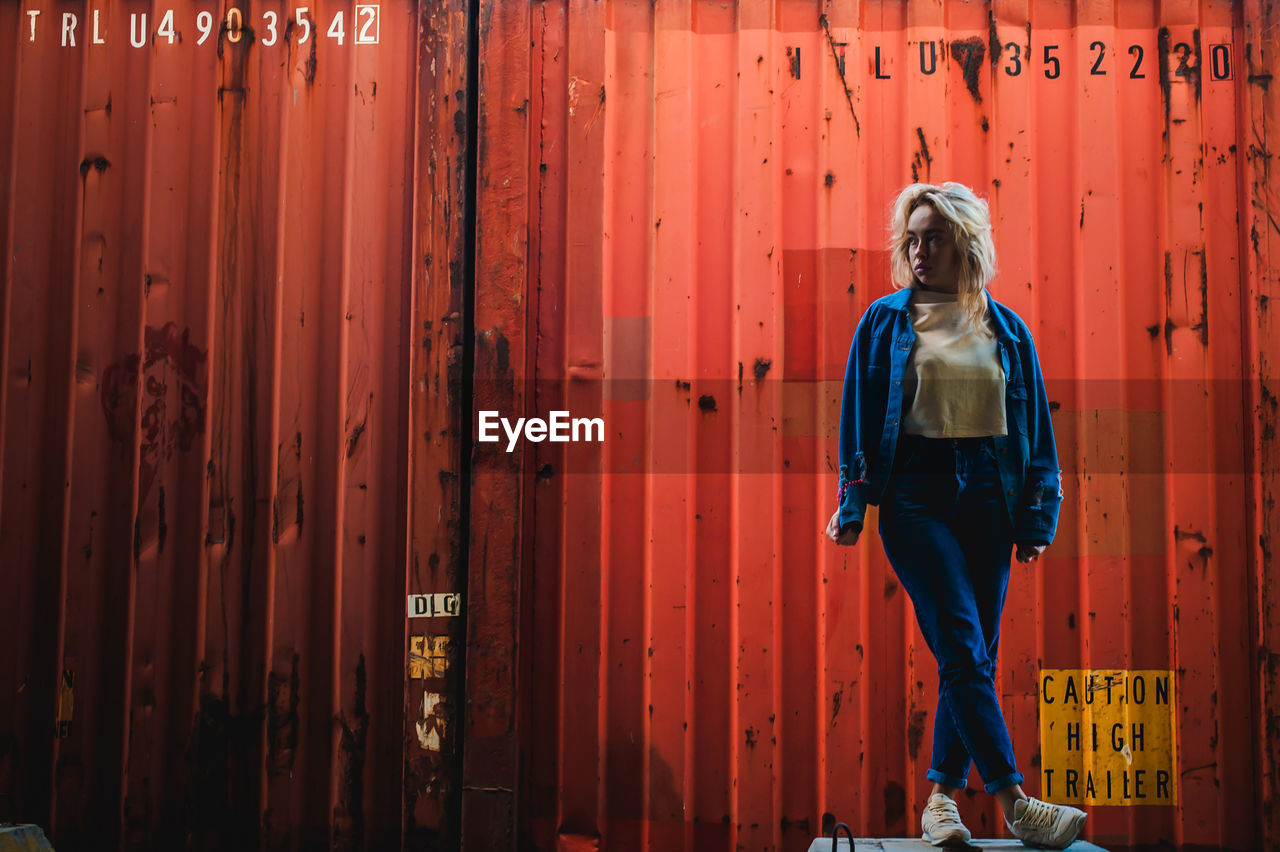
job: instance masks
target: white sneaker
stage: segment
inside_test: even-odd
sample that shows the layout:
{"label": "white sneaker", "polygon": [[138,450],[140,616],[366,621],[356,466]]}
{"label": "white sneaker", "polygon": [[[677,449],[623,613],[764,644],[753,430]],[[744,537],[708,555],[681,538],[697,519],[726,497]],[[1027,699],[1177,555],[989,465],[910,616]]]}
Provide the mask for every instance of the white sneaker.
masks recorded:
{"label": "white sneaker", "polygon": [[1071,845],[1082,830],[1087,817],[1086,813],[1070,806],[1051,804],[1032,798],[1014,802],[1015,819],[1012,823],[1006,822],[1009,831],[1026,845],[1058,849],[1063,849]]}
{"label": "white sneaker", "polygon": [[955,801],[943,793],[933,793],[930,798],[921,816],[922,832],[922,839],[936,846],[967,844],[971,837],[969,830],[961,823]]}

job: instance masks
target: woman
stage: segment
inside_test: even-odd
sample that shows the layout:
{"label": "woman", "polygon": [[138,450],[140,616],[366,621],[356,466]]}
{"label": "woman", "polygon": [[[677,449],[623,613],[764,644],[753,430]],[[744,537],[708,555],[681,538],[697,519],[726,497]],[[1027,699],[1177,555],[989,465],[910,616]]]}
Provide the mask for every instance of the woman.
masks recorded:
{"label": "woman", "polygon": [[1019,562],[1034,562],[1054,537],[1061,498],[1060,477],[1045,388],[1029,329],[1012,311],[988,297],[985,288],[996,267],[987,204],[962,184],[948,182],[941,185],[912,184],[899,193],[892,212],[891,273],[897,292],[873,302],[861,320],[853,340],[845,378],[839,438],[840,473],[839,504],[825,531],[840,546],[858,542],[867,504],[880,505],[879,530],[889,561],[912,601],[920,629],[939,666],[940,682],[929,777],[935,784],[922,816],[923,839],[936,845],[969,841],[970,833],[960,821],[954,797],[965,786],[972,758],[987,790],[999,799],[1009,831],[1027,843],[1066,848],[1082,830],[1086,815],[1079,810],[1026,797],[994,686],[1000,620],[1014,547]]}

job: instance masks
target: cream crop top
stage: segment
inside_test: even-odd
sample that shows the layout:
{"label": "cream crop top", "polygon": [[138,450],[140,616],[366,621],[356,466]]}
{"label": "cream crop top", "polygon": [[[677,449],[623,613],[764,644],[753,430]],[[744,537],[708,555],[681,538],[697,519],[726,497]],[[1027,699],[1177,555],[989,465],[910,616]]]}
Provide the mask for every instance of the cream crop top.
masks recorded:
{"label": "cream crop top", "polygon": [[907,362],[904,375],[903,428],[906,433],[933,438],[954,438],[1006,435],[1005,380],[994,335],[983,336],[969,324],[958,295],[914,289],[908,308],[916,340]]}

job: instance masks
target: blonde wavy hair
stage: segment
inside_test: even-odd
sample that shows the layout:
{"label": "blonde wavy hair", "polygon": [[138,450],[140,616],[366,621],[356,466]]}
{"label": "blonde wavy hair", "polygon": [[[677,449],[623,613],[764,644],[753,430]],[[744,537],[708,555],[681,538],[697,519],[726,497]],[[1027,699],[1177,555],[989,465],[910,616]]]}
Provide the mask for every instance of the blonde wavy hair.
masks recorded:
{"label": "blonde wavy hair", "polygon": [[961,303],[972,325],[981,333],[990,334],[987,324],[987,301],[984,295],[986,284],[996,275],[996,259],[988,205],[968,187],[958,182],[945,182],[940,185],[917,183],[906,186],[898,195],[893,205],[890,224],[891,280],[896,289],[910,287],[914,282],[908,251],[907,227],[910,216],[919,206],[927,204],[948,221],[960,261],[958,288]]}

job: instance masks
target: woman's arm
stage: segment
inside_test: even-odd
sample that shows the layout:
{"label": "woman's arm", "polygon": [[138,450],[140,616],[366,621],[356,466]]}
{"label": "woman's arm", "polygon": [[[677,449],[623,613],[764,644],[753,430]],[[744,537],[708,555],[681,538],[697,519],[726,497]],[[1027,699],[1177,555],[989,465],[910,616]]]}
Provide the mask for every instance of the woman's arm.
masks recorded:
{"label": "woman's arm", "polygon": [[868,475],[863,436],[867,424],[862,421],[868,414],[865,397],[867,390],[867,360],[871,345],[872,315],[875,310],[874,305],[862,317],[855,332],[847,362],[843,391],[839,429],[839,462],[840,470],[837,494],[838,527],[841,532],[861,531],[867,503]]}
{"label": "woman's arm", "polygon": [[1048,544],[1054,539],[1062,499],[1061,474],[1051,420],[1049,402],[1034,342],[1027,327],[1023,323],[1020,332],[1026,335],[1027,345],[1023,359],[1024,381],[1028,382],[1028,428],[1029,460],[1027,476],[1015,524],[1014,542],[1030,544]]}

